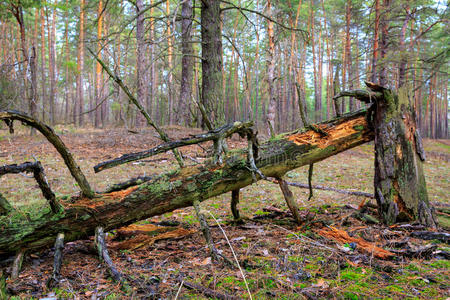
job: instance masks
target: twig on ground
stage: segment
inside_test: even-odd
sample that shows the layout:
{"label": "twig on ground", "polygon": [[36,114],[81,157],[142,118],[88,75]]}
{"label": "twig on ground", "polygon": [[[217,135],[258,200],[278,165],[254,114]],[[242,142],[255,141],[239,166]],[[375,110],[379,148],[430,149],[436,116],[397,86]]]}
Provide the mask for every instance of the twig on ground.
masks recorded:
{"label": "twig on ground", "polygon": [[250,291],[249,288],[248,284],[246,280],[245,275],[240,265],[236,255],[230,241],[229,240],[224,230],[218,221],[211,212],[208,211],[208,212],[215,221],[219,227],[223,234],[232,252],[234,258],[240,271],[248,293],[250,298],[250,300],[252,300],[252,296]]}

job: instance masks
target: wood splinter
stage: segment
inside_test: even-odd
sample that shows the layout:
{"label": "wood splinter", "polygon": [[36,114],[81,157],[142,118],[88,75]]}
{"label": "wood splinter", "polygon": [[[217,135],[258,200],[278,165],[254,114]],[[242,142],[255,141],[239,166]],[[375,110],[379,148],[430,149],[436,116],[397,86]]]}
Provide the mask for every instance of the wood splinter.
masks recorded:
{"label": "wood splinter", "polygon": [[48,279],[47,284],[47,288],[52,288],[56,287],[59,283],[61,279],[60,271],[61,271],[62,262],[63,258],[64,240],[64,233],[59,233],[56,238],[54,249],[55,248],[54,256],[53,271],[53,272],[52,276]]}
{"label": "wood splinter", "polygon": [[117,270],[114,264],[109,255],[106,244],[104,231],[102,227],[97,227],[95,233],[95,243],[98,253],[99,257],[102,262],[105,262],[111,275],[116,282],[122,282],[123,278],[122,274]]}

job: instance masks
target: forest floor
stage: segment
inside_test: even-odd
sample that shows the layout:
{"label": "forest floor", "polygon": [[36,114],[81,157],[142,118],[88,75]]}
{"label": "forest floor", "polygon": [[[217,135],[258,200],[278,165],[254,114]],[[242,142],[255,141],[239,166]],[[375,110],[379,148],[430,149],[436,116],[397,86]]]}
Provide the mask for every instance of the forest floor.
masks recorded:
{"label": "forest floor", "polygon": [[[362,201],[374,204],[374,199],[316,190],[311,201],[307,201],[308,189],[291,188],[308,222],[299,226],[295,224],[277,184],[266,181],[259,182],[241,190],[239,209],[245,223],[234,223],[229,206],[231,195],[227,194],[207,200],[201,204],[207,215],[215,245],[222,254],[234,262],[233,254],[221,228],[225,233],[245,274],[252,299],[271,299],[338,298],[347,299],[370,298],[448,299],[450,295],[450,281],[449,244],[438,240],[426,241],[412,237],[411,231],[421,229],[415,226],[391,227],[368,223],[361,218],[358,208]],[[48,290],[45,284],[52,272],[53,249],[31,254],[26,257],[18,281],[7,281],[10,292],[17,295],[11,299],[56,299],[208,299],[201,291],[216,291],[219,295],[240,298],[250,298],[239,268],[211,260],[193,209],[185,208],[140,222],[135,227],[114,231],[108,235],[109,250],[115,264],[128,280],[124,287],[113,282],[106,269],[92,250],[92,240],[72,242],[66,244],[62,269],[63,280],[58,288]],[[94,174],[92,167],[98,163],[127,153],[148,149],[160,143],[153,130],[146,129],[133,134],[123,129],[99,130],[56,127],[57,131],[73,154],[95,189],[100,191],[113,184],[141,175],[159,174],[176,168],[172,154],[168,153]],[[6,129],[0,129],[0,165],[38,160],[42,162],[49,182],[57,196],[78,193],[78,189],[57,153],[41,135],[29,136],[26,130],[17,126],[20,130],[14,135],[9,135]],[[366,144],[327,159],[314,165],[313,184],[372,193],[373,187],[373,145]],[[424,140],[427,157],[424,167],[430,200],[443,209],[437,213],[445,233],[450,229],[450,140]],[[26,175],[20,174],[0,177],[0,191],[14,206],[25,214],[34,214],[47,204],[34,180]],[[308,170],[304,167],[290,172],[286,176],[287,181],[306,183]],[[202,161],[206,154],[200,146],[190,146],[181,149],[183,154]],[[201,131],[167,126],[168,135],[175,139]],[[234,137],[229,143],[230,148],[245,147],[247,142]],[[377,258],[383,252],[373,245],[397,253],[388,259]],[[333,235],[349,233],[348,242],[337,242]],[[376,209],[368,205],[365,213],[376,217]],[[142,235],[144,230],[151,230],[150,235]]]}

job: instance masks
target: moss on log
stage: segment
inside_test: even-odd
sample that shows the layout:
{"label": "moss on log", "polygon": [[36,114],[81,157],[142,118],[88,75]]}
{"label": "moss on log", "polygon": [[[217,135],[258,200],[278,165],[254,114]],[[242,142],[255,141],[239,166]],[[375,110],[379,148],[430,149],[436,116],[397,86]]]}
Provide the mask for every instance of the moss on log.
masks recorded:
{"label": "moss on log", "polygon": [[[215,196],[253,184],[252,172],[247,165],[247,151],[243,149],[228,152],[222,165],[199,165],[180,169],[160,176],[152,180],[124,190],[103,194],[93,199],[73,196],[70,202],[61,202],[65,209],[55,214],[48,211],[30,221],[17,214],[12,214],[6,219],[0,216],[0,255],[13,254],[20,249],[34,250],[52,245],[58,233],[64,232],[66,242],[84,238],[93,235],[96,227],[101,226],[107,231],[147,218],[192,205],[195,200],[202,201]],[[303,131],[299,130],[280,135],[262,144],[259,149],[259,156],[255,163],[265,176],[280,177],[290,170],[319,161],[343,151],[362,144],[373,139],[373,131],[368,124],[365,111],[360,111],[316,125],[329,134],[323,137],[314,130]]]}

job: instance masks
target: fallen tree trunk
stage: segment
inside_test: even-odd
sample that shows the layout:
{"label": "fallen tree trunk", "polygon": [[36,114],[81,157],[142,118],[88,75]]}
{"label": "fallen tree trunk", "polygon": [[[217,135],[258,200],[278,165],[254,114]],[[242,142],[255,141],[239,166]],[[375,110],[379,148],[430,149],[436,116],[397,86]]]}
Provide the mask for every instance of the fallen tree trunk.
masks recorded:
{"label": "fallen tree trunk", "polygon": [[[7,255],[26,250],[34,250],[53,245],[58,233],[64,233],[66,242],[84,238],[93,235],[97,227],[101,226],[107,231],[133,223],[137,221],[192,205],[195,200],[202,201],[215,196],[251,185],[254,179],[262,179],[259,175],[255,175],[247,162],[247,150],[233,150],[224,157],[224,165],[210,164],[186,167],[160,176],[147,182],[120,191],[96,195],[94,199],[74,196],[68,200],[60,202],[65,207],[61,212],[53,213],[49,210],[29,221],[18,213],[12,213],[6,218],[0,216],[0,255]],[[261,145],[256,160],[256,166],[267,177],[280,177],[290,170],[319,161],[374,139],[373,129],[367,124],[367,111],[359,111],[315,126],[327,133],[324,137],[316,130],[296,131],[278,136]]]}

